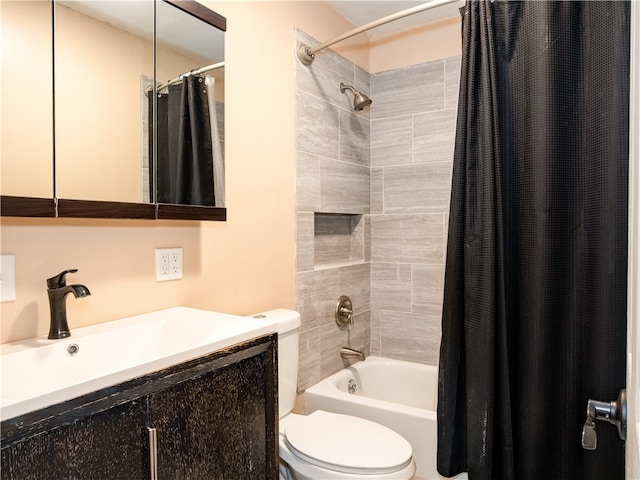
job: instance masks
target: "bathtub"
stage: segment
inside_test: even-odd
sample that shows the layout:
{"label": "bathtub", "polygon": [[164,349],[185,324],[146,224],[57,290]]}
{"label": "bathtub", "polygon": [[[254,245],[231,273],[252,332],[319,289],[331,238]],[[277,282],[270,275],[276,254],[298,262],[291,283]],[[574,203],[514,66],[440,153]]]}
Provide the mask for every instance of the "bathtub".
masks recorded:
{"label": "bathtub", "polygon": [[[437,367],[410,362],[370,356],[363,362],[359,362],[323,380],[305,391],[304,397],[306,414],[321,410],[361,417],[374,421],[395,430],[410,442],[417,467],[415,480],[433,480],[445,478],[437,474],[436,464],[437,426],[436,421],[437,387]],[[467,479],[467,473],[454,477],[459,480]],[[353,393],[349,393],[349,384],[356,389]]]}

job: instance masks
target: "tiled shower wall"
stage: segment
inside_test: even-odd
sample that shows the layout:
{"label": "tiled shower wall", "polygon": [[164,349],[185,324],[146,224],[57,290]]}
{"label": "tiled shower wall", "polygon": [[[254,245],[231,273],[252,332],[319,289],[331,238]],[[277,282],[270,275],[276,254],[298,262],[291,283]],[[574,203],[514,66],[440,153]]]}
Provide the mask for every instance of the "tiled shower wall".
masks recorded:
{"label": "tiled shower wall", "polygon": [[[338,352],[343,345],[363,349],[368,353],[426,363],[436,363],[440,336],[440,321],[447,221],[460,58],[451,58],[371,75],[330,50],[324,50],[309,67],[296,61],[296,124],[297,308],[302,317],[299,386],[302,390],[344,367]],[[339,328],[334,321],[335,304],[342,294],[351,297],[356,315],[354,326]],[[373,98],[372,109],[358,115],[352,111],[353,95],[340,93],[339,82],[351,85]],[[317,45],[317,41],[298,30],[296,44]]]}
{"label": "tiled shower wall", "polygon": [[[299,390],[304,389],[344,367],[338,351],[344,346],[369,349],[370,327],[370,294],[369,290],[370,268],[366,242],[366,217],[370,210],[370,122],[367,114],[355,114],[352,109],[352,96],[340,93],[340,81],[369,93],[369,74],[330,50],[318,56],[311,66],[305,66],[296,60],[296,105],[295,109],[296,147],[296,246],[297,250],[296,305],[302,320],[300,347]],[[353,326],[341,328],[335,323],[336,303],[341,295],[349,295],[355,313]],[[296,44],[317,45],[316,41],[298,30]]]}
{"label": "tiled shower wall", "polygon": [[455,57],[374,74],[371,78],[371,92],[374,102],[371,111],[371,206],[370,210],[371,274],[371,352],[382,356],[436,365],[441,333],[441,316],[446,244],[460,59]]}

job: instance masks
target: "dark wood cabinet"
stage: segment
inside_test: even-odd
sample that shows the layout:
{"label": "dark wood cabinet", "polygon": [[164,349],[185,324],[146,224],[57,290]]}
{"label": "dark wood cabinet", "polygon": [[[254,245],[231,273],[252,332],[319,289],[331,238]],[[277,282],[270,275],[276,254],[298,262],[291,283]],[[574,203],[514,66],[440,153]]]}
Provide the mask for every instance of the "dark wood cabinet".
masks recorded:
{"label": "dark wood cabinet", "polygon": [[[172,479],[206,480],[221,479],[276,479],[278,475],[277,428],[277,392],[276,335],[269,335],[66,402],[2,422],[2,479],[151,479],[152,455],[157,461],[157,477],[163,480]],[[156,446],[149,442],[149,428],[155,429]]]}
{"label": "dark wood cabinet", "polygon": [[125,479],[146,478],[143,474],[148,456],[145,452],[147,445],[146,439],[143,433],[146,428],[146,402],[142,400],[129,402],[77,421],[30,437],[2,449],[2,479]]}

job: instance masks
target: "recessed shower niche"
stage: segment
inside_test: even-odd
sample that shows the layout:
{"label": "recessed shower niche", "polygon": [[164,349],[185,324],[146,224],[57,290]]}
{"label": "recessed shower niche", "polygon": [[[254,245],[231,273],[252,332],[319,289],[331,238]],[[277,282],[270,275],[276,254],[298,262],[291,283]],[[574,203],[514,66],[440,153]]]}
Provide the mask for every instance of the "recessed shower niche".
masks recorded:
{"label": "recessed shower niche", "polygon": [[364,225],[364,215],[358,214],[338,214],[314,213],[314,265],[315,269],[329,268],[344,265],[358,264],[364,262],[364,248],[365,244]]}

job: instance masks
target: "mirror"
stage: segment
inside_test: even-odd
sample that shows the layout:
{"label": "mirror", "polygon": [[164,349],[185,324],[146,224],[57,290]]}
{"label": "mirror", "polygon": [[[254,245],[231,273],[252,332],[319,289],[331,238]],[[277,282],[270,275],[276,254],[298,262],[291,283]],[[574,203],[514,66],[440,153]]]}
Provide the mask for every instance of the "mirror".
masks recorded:
{"label": "mirror", "polygon": [[146,145],[141,140],[142,77],[153,77],[153,1],[56,1],[54,12],[55,150],[56,196],[61,198],[141,203],[144,199],[140,165],[144,162]]}
{"label": "mirror", "polygon": [[[170,2],[141,0],[135,1],[56,0],[54,13],[55,77],[55,193],[58,198],[115,202],[150,203],[182,203],[192,205],[224,206],[223,196],[207,202],[179,201],[156,194],[154,190],[160,179],[168,178],[175,182],[176,172],[184,167],[171,158],[174,169],[168,172],[160,167],[155,175],[154,162],[166,140],[163,135],[174,126],[162,128],[161,104],[155,104],[164,92],[156,89],[174,78],[176,88],[186,81],[181,76],[210,65],[224,61],[224,32],[193,15],[200,11],[214,13],[195,2],[185,1]],[[215,116],[222,125],[208,128],[220,138],[219,167],[219,194],[224,192],[223,126],[224,116],[224,67],[215,70],[215,88],[211,87]],[[208,180],[213,186],[213,165]],[[186,162],[188,167],[193,169],[194,162]],[[187,77],[201,77],[196,72]],[[154,26],[156,34],[156,45],[154,49]]]}
{"label": "mirror", "polygon": [[3,1],[0,19],[2,48],[1,91],[1,189],[2,195],[44,198],[53,199],[53,132],[52,45],[51,1]]}
{"label": "mirror", "polygon": [[193,11],[183,11],[184,2],[176,2],[177,8],[169,2],[156,2],[156,65],[157,93],[154,104],[157,113],[152,115],[156,134],[154,145],[155,175],[151,183],[155,186],[156,202],[161,203],[215,206],[224,206],[224,31],[212,26],[217,21],[216,16],[206,15],[196,18]]}

